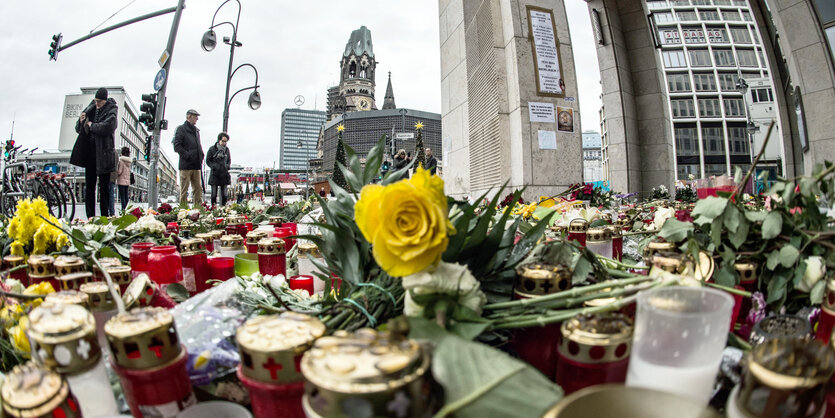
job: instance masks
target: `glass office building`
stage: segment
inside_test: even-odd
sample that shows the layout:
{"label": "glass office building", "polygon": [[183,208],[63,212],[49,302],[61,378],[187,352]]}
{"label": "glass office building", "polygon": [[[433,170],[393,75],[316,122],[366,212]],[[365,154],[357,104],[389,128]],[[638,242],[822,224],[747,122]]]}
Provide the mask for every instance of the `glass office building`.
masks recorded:
{"label": "glass office building", "polygon": [[315,110],[293,109],[286,109],[282,112],[281,123],[280,146],[280,169],[304,170],[308,168],[308,160],[317,158],[317,144],[321,128],[327,119],[326,112]]}

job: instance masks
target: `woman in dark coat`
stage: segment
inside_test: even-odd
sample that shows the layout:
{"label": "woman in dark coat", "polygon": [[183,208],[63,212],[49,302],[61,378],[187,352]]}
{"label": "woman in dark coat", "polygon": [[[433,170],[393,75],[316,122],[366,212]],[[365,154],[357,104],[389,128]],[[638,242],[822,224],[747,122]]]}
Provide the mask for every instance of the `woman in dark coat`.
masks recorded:
{"label": "woman in dark coat", "polygon": [[73,148],[70,158],[70,164],[80,167],[85,168],[85,180],[86,186],[84,199],[87,218],[95,216],[96,188],[97,175],[96,170],[95,145],[90,135],[89,128],[87,125],[87,120],[94,120],[96,110],[95,101],[91,101],[87,108],[82,111],[75,128],[78,136]]}
{"label": "woman in dark coat", "polygon": [[220,196],[221,206],[225,206],[227,199],[227,187],[231,182],[231,178],[229,171],[231,164],[231,158],[227,144],[229,140],[229,135],[225,132],[218,133],[218,139],[216,143],[210,147],[206,155],[206,164],[210,167],[211,171],[208,183],[211,187],[211,203],[214,208],[217,198],[218,189],[220,189]]}

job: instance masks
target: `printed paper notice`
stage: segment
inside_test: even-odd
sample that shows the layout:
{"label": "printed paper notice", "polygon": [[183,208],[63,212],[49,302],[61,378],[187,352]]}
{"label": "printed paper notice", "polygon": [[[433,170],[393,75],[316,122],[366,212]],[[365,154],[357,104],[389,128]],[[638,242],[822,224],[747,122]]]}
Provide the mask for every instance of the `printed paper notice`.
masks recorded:
{"label": "printed paper notice", "polygon": [[556,150],[556,132],[548,130],[539,130],[538,133],[539,149],[547,149]]}
{"label": "printed paper notice", "polygon": [[535,54],[535,62],[537,67],[539,92],[545,94],[555,94],[559,95],[564,93],[564,83],[562,79],[556,40],[556,36],[554,32],[553,15],[551,11],[545,11],[529,9],[530,22]]}
{"label": "printed paper notice", "polygon": [[555,108],[552,103],[534,102],[528,102],[529,113],[530,117],[530,122],[555,123]]}

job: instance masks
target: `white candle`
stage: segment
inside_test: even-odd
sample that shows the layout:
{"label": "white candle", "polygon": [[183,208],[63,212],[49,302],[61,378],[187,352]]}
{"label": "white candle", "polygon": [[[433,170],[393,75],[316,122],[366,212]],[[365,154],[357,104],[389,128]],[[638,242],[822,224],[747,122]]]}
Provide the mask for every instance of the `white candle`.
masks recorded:
{"label": "white candle", "polygon": [[81,409],[82,415],[88,417],[114,416],[119,413],[115,398],[106,371],[103,360],[101,358],[95,366],[84,372],[74,375],[69,375],[65,376],[71,391],[78,401]]}
{"label": "white candle", "polygon": [[626,382],[626,386],[644,387],[668,392],[684,396],[706,405],[709,401],[720,364],[721,358],[716,361],[697,365],[693,367],[669,366],[652,363],[633,352],[630,360]]}

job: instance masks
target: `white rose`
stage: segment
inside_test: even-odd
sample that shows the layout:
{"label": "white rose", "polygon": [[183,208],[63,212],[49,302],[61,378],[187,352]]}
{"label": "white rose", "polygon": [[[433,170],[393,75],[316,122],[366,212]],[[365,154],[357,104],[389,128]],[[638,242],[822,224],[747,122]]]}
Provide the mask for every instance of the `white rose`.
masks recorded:
{"label": "white rose", "polygon": [[823,261],[823,258],[819,256],[811,256],[806,259],[806,269],[802,280],[798,285],[797,289],[803,292],[810,292],[816,283],[824,277],[826,271],[826,267]]}
{"label": "white rose", "polygon": [[657,208],[655,214],[653,223],[654,229],[659,230],[662,228],[667,219],[671,218],[675,216],[675,208]]}
{"label": "white rose", "polygon": [[404,304],[404,313],[409,316],[419,316],[423,314],[424,306],[418,304],[412,298],[412,294],[419,295],[437,293],[443,293],[456,296],[459,304],[468,308],[480,315],[482,311],[482,307],[486,302],[486,295],[479,290],[480,283],[475,278],[465,265],[453,263],[440,262],[433,270],[425,270],[402,278],[402,283],[406,293]]}

